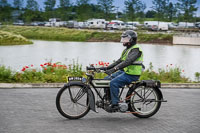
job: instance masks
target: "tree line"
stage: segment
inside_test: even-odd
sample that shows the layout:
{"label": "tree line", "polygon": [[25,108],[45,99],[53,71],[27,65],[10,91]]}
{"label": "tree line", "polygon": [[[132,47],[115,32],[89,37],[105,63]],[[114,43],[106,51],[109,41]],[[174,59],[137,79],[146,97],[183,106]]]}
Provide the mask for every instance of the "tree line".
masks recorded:
{"label": "tree line", "polygon": [[[175,3],[170,2],[170,0],[152,0],[152,7],[150,7],[148,11],[144,12],[147,7],[145,3],[140,0],[124,0],[124,4],[125,8],[123,11],[120,11],[119,8],[114,5],[114,0],[97,0],[97,4],[90,3],[90,0],[78,0],[74,3],[72,3],[72,0],[45,0],[43,9],[40,8],[38,2],[35,0],[26,0],[26,5],[24,5],[24,0],[13,0],[13,3],[10,3],[6,0],[0,0],[0,22],[12,22],[18,20],[22,20],[26,22],[41,21],[48,21],[49,18],[60,18],[65,21],[70,20],[84,21],[93,18],[100,18],[108,20],[117,19],[125,21],[143,21],[147,20],[166,21],[172,21],[177,22],[184,21],[191,22],[200,21],[200,17],[196,15],[198,7],[196,7],[197,0],[179,0]],[[56,2],[60,2],[58,6],[56,6]]]}

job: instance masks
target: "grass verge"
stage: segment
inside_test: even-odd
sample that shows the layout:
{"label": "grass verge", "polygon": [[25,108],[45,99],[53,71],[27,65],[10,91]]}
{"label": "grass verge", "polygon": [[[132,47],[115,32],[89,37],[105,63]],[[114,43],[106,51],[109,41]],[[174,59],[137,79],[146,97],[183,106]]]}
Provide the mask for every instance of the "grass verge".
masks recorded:
{"label": "grass verge", "polygon": [[5,31],[1,31],[0,29],[0,45],[18,45],[27,44],[31,44],[33,43],[24,37],[23,36],[8,32]]}
{"label": "grass verge", "polygon": [[[101,42],[119,42],[120,40],[120,36],[122,32],[107,32],[91,30],[86,30],[70,29],[66,28],[48,27],[47,27],[27,26],[2,26],[1,29],[2,30],[9,32],[16,33],[14,34],[19,34],[29,39],[46,40],[66,41],[80,41],[84,42],[88,41]],[[151,34],[140,32],[138,32],[138,43],[151,43],[172,44],[172,39],[173,35],[171,34]]]}

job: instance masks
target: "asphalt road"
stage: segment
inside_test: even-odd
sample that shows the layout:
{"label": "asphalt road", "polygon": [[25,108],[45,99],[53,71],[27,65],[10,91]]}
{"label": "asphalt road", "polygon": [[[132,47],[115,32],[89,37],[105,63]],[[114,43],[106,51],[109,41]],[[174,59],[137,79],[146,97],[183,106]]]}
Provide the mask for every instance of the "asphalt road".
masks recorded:
{"label": "asphalt road", "polygon": [[137,118],[130,114],[115,113],[109,114],[104,111],[99,109],[99,113],[95,113],[91,111],[83,118],[78,120],[69,120],[61,116],[56,109],[55,100],[58,89],[41,89],[0,89],[0,133],[80,133],[105,133],[172,133],[200,133],[200,89],[163,89],[163,94],[165,98],[168,102],[162,104],[160,110],[152,117],[147,119],[143,119]]}

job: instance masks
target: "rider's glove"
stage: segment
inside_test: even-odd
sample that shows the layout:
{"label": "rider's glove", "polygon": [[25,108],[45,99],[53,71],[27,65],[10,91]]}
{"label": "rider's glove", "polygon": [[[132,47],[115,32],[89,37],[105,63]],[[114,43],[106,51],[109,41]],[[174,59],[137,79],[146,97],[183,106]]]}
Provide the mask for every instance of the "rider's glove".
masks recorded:
{"label": "rider's glove", "polygon": [[106,70],[105,73],[108,75],[110,75],[119,69],[115,68],[111,68],[113,69]]}

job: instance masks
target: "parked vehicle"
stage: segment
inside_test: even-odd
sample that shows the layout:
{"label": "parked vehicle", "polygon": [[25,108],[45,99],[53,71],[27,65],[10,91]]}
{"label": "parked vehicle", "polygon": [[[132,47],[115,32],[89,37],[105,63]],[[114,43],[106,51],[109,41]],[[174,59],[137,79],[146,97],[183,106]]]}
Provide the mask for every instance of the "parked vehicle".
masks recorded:
{"label": "parked vehicle", "polygon": [[31,22],[30,25],[33,26],[38,26],[38,22]]}
{"label": "parked vehicle", "polygon": [[118,29],[118,24],[114,22],[110,22],[109,24],[108,22],[107,29],[113,30],[114,29]]}
{"label": "parked vehicle", "polygon": [[144,26],[148,28],[150,25],[158,25],[159,21],[144,21]]}
{"label": "parked vehicle", "polygon": [[150,30],[157,31],[155,30],[166,31],[169,29],[168,23],[169,24],[168,22],[152,21],[145,21],[144,24],[144,26],[148,28]]}
{"label": "parked vehicle", "polygon": [[58,21],[60,22],[56,22],[52,23],[55,25],[53,26],[60,27],[66,27],[67,26],[67,22],[65,21]]}
{"label": "parked vehicle", "polygon": [[21,20],[19,20],[15,22],[14,21],[13,25],[17,25],[22,26],[24,25],[24,22]]}
{"label": "parked vehicle", "polygon": [[[96,107],[104,110],[109,113],[113,113],[118,112],[126,114],[128,113],[140,118],[148,118],[156,114],[161,106],[161,102],[166,102],[163,97],[161,90],[160,91],[161,84],[159,81],[147,80],[140,81],[132,83],[127,86],[128,92],[124,95],[124,86],[120,91],[119,95],[119,99],[121,99],[119,103],[119,107],[114,110],[109,110],[109,105],[111,104],[110,91],[110,80],[98,79],[93,78],[96,72],[102,72],[98,68],[91,66],[86,68],[87,73],[86,74],[87,78],[77,77],[68,77],[69,82],[62,87],[59,91],[56,98],[56,106],[60,114],[64,117],[70,119],[78,119],[84,117],[91,110],[97,113]],[[96,95],[93,95],[95,91]],[[94,101],[98,98],[99,100]]]}
{"label": "parked vehicle", "polygon": [[105,29],[106,27],[106,23],[105,19],[90,19],[86,22],[88,23],[88,28],[95,29]]}
{"label": "parked vehicle", "polygon": [[88,22],[78,22],[78,27],[81,28],[88,28],[89,25]]}
{"label": "parked vehicle", "polygon": [[76,21],[71,20],[73,21],[67,21],[67,27],[70,28],[78,28],[79,26],[78,22]]}
{"label": "parked vehicle", "polygon": [[136,27],[136,26],[140,26],[143,25],[136,21],[130,21],[128,22],[127,23],[127,24],[132,26],[132,25]]}
{"label": "parked vehicle", "polygon": [[49,27],[51,27],[52,26],[51,22],[46,22],[44,26]]}
{"label": "parked vehicle", "polygon": [[60,22],[62,20],[59,18],[51,18],[50,17],[49,22],[54,22],[52,23],[56,22]]}
{"label": "parked vehicle", "polygon": [[125,23],[126,27],[126,29],[133,30],[137,30],[138,28],[133,25],[135,24]]}
{"label": "parked vehicle", "polygon": [[169,29],[176,29],[178,25],[178,24],[171,22],[173,23],[169,23],[168,25]]}
{"label": "parked vehicle", "polygon": [[148,27],[148,30],[153,31],[158,31],[158,26],[156,25],[148,25],[147,29]]}
{"label": "parked vehicle", "polygon": [[195,28],[195,24],[194,23],[184,22],[179,22],[178,24],[178,28]]}
{"label": "parked vehicle", "polygon": [[200,22],[196,22],[195,25],[196,28],[200,28]]}
{"label": "parked vehicle", "polygon": [[111,29],[112,31],[112,29],[116,30],[120,30],[127,29],[129,28],[126,23],[122,22],[124,21],[116,20],[112,20],[109,24],[108,22],[107,29]]}

